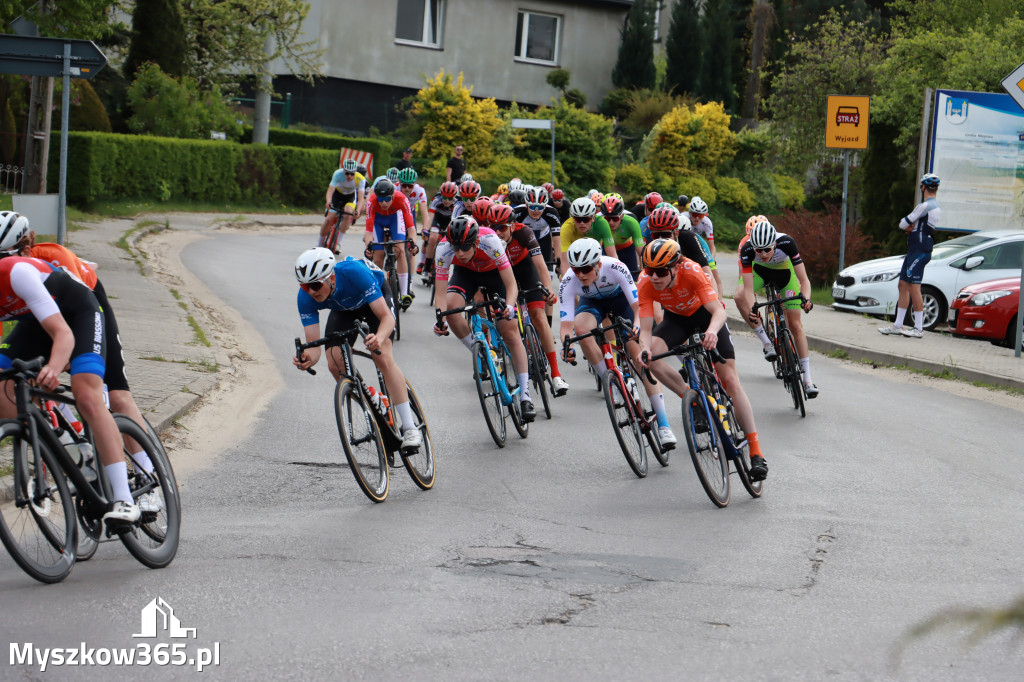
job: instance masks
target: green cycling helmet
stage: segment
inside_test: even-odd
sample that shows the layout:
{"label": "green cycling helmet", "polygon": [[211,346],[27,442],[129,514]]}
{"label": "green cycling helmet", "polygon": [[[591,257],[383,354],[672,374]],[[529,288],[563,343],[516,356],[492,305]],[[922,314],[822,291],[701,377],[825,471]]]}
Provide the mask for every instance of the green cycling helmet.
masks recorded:
{"label": "green cycling helmet", "polygon": [[418,173],[412,168],[405,168],[400,171],[398,177],[400,182],[404,184],[410,184],[415,183],[418,178]]}

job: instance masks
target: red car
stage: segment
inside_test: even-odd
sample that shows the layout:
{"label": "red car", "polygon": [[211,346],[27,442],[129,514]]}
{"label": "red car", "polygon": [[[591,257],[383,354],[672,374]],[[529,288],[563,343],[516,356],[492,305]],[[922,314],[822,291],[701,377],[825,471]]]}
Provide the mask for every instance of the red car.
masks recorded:
{"label": "red car", "polygon": [[1020,278],[1005,278],[970,285],[962,289],[950,306],[949,317],[949,328],[954,334],[990,340],[995,344],[1004,345],[1012,348],[1015,341],[1020,285]]}

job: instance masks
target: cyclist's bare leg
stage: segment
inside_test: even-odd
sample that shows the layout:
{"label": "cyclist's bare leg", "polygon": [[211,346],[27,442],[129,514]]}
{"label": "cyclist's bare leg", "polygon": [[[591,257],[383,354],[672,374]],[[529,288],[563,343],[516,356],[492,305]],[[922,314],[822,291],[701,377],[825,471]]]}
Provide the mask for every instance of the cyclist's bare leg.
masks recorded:
{"label": "cyclist's bare leg", "polygon": [[[682,376],[665,360],[663,359],[649,364],[650,371],[658,380],[677,395],[681,395],[689,388]],[[651,338],[651,355],[657,355],[667,351],[667,346],[662,338],[656,336]],[[645,378],[645,386],[648,390],[648,395],[652,395],[651,389]]]}
{"label": "cyclist's bare leg", "polygon": [[721,382],[727,393],[731,396],[737,419],[745,434],[750,434],[757,431],[751,404],[740,382],[734,359],[728,359],[723,363],[716,363],[715,367]]}
{"label": "cyclist's bare leg", "polygon": [[[595,366],[603,366],[603,356],[598,342],[592,337],[589,337],[580,341],[580,345],[589,364]],[[574,319],[575,335],[583,335],[593,330],[597,325],[597,321],[593,314],[589,313],[579,313]]]}
{"label": "cyclist's bare leg", "polygon": [[393,358],[393,347],[391,339],[384,339],[379,346],[380,355],[373,354],[372,358],[376,366],[381,372],[388,387],[392,405],[399,405],[409,401],[404,374]]}
{"label": "cyclist's bare leg", "polygon": [[517,374],[522,374],[528,372],[528,362],[524,344],[523,344],[516,320],[501,320],[497,321],[497,327],[511,355],[514,369]]}
{"label": "cyclist's bare leg", "polygon": [[799,358],[807,358],[809,355],[809,349],[802,323],[802,309],[785,309],[785,318],[788,326],[793,336]]}

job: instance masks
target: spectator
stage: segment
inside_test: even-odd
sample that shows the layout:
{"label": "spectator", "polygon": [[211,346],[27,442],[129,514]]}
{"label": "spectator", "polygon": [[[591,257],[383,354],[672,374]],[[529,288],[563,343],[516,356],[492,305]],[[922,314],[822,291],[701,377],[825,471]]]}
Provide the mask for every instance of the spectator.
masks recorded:
{"label": "spectator", "polygon": [[466,172],[466,163],[463,157],[463,146],[460,144],[455,146],[454,151],[454,156],[449,159],[446,168],[446,181],[458,181]]}
{"label": "spectator", "polygon": [[401,170],[408,168],[413,168],[413,164],[411,163],[412,149],[407,147],[402,154],[402,160],[397,163],[395,167]]}

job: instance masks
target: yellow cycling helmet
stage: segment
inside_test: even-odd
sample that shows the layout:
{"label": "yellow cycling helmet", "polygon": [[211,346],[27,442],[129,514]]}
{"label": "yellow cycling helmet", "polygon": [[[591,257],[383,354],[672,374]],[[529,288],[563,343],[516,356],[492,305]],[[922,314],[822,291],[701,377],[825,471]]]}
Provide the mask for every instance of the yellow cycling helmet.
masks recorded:
{"label": "yellow cycling helmet", "polygon": [[497,193],[503,195],[507,195],[509,190],[508,188],[508,184],[502,182],[497,188]]}

